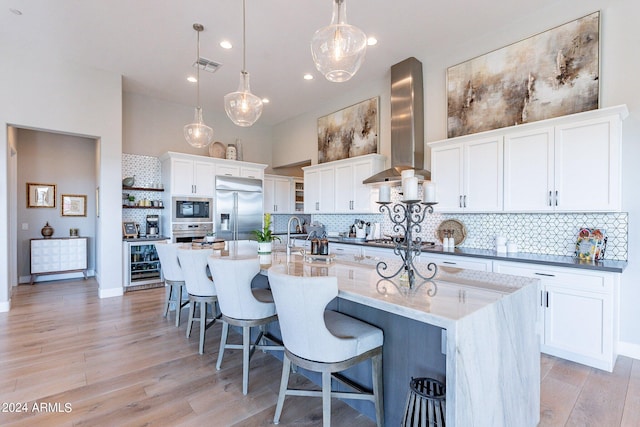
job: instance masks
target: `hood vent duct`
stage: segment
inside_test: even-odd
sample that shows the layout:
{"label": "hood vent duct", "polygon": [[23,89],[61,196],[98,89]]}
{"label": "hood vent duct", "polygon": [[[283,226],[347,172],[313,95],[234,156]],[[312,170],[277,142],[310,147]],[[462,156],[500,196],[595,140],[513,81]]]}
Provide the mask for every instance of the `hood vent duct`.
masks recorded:
{"label": "hood vent duct", "polygon": [[398,184],[401,180],[401,171],[407,169],[414,169],[419,179],[430,180],[431,176],[430,172],[424,169],[424,115],[422,63],[413,57],[411,57],[391,67],[391,167],[364,180],[363,184],[371,184],[389,182]]}

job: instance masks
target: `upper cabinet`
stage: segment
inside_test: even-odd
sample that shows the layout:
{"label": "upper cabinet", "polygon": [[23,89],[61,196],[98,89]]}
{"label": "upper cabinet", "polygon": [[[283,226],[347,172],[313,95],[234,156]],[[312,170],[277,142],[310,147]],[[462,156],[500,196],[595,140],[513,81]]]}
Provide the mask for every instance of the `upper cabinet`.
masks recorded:
{"label": "upper cabinet", "polygon": [[619,211],[621,207],[621,136],[622,120],[629,114],[625,105],[592,111],[430,143],[432,151],[432,178],[438,187],[438,201],[437,210],[447,212],[465,211],[480,212],[504,211],[509,212],[596,212]]}
{"label": "upper cabinet", "polygon": [[292,178],[273,175],[264,175],[264,213],[274,213],[278,214],[289,213],[293,212],[292,205]]}
{"label": "upper cabinet", "polygon": [[370,186],[362,184],[363,180],[384,169],[385,157],[377,154],[371,154],[307,167],[303,168],[304,172],[304,199],[305,213],[360,213],[377,212],[377,207],[372,201],[372,190]]}
{"label": "upper cabinet", "polygon": [[436,210],[451,212],[493,212],[502,210],[503,184],[502,176],[503,160],[503,143],[501,137],[489,137],[454,143],[441,143],[432,145],[432,179],[437,185],[437,201]]}
{"label": "upper cabinet", "polygon": [[212,197],[215,192],[215,176],[219,175],[248,177],[262,179],[266,165],[200,156],[181,153],[168,152],[160,157],[162,164],[162,178],[165,189],[170,195]]}

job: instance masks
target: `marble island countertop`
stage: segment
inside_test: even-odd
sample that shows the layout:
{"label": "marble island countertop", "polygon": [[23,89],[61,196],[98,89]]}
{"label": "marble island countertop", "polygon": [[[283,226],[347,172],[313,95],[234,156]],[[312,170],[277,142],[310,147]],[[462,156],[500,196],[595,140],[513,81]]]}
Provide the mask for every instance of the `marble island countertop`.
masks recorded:
{"label": "marble island countertop", "polygon": [[[339,297],[413,319],[446,328],[452,326],[457,321],[529,285],[537,286],[537,279],[440,266],[435,277],[427,281],[417,277],[413,288],[409,288],[408,283],[397,278],[385,279],[377,274],[376,265],[382,260],[378,257],[357,256],[346,254],[337,254],[331,264],[324,261],[307,262],[297,252],[292,254],[288,263],[284,252],[276,251],[271,254],[271,265],[286,264],[287,273],[298,276],[318,276],[325,275],[338,277]],[[397,271],[402,265],[398,259],[383,259],[387,264],[387,272]],[[427,264],[417,264],[417,269],[423,276],[428,277],[432,274],[427,268]]]}

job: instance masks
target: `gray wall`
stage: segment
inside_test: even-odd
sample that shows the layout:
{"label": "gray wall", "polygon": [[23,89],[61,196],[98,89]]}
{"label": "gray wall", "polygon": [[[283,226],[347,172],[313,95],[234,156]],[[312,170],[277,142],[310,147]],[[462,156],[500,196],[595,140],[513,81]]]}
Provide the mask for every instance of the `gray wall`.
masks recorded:
{"label": "gray wall", "polygon": [[[30,263],[29,252],[31,238],[42,238],[40,231],[47,221],[55,229],[53,237],[69,237],[69,228],[79,228],[80,236],[88,237],[88,269],[95,270],[96,205],[95,201],[96,175],[96,143],[95,139],[22,129],[18,129],[17,134],[17,220],[17,241],[18,245],[17,262],[18,274],[22,282],[28,281]],[[26,187],[27,183],[56,184],[56,208],[26,208]],[[87,195],[87,217],[61,216],[61,194]],[[39,280],[50,280],[52,276],[43,276]],[[24,223],[29,228],[23,231]]]}

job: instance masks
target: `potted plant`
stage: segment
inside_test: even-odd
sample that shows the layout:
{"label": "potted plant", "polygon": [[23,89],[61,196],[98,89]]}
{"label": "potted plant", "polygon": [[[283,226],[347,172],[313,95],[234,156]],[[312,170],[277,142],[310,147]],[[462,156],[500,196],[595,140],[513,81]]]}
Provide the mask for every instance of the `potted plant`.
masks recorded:
{"label": "potted plant", "polygon": [[213,242],[214,240],[215,233],[210,231],[209,233],[208,231],[205,237],[205,241],[208,242]]}
{"label": "potted plant", "polygon": [[279,237],[272,234],[271,227],[271,214],[267,213],[264,216],[264,224],[262,230],[255,230],[252,232],[255,236],[258,243],[258,253],[272,253],[272,242],[275,240],[281,241]]}

